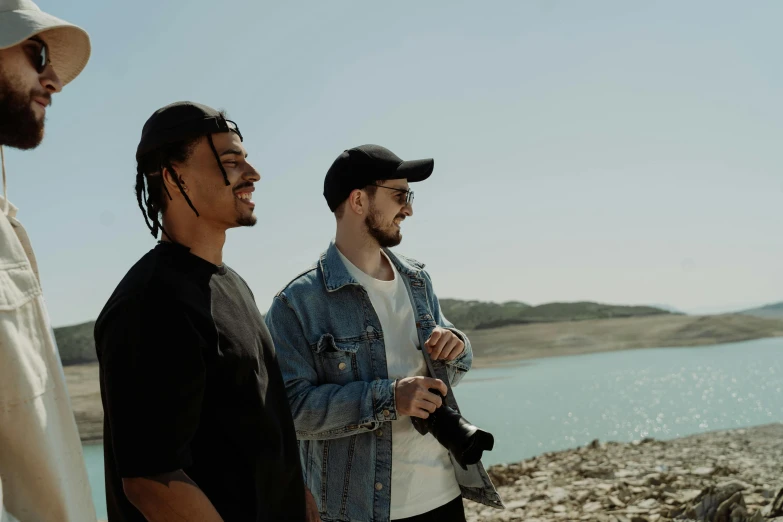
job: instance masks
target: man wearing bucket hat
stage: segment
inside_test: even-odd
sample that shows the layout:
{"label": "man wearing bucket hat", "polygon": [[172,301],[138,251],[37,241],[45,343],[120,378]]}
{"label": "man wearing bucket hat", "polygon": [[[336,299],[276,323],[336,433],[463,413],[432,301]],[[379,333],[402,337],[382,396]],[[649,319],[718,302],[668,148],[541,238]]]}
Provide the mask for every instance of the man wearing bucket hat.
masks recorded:
{"label": "man wearing bucket hat", "polygon": [[16,217],[17,210],[8,200],[3,146],[24,149],[34,149],[43,139],[45,113],[52,97],[81,72],[90,56],[90,40],[85,30],[43,12],[31,0],[0,0],[0,159],[2,163],[3,195],[0,199],[0,521],[82,522],[96,519],[78,433],[65,386],[63,372],[42,295],[37,266],[28,236]]}
{"label": "man wearing bucket hat", "polygon": [[136,195],[145,220],[154,238],[161,232],[163,240],[135,264],[120,283],[99,316],[95,327],[104,413],[104,452],[108,513],[110,522],[189,520],[210,521],[318,521],[314,498],[305,491],[293,422],[272,340],[246,282],[222,261],[227,229],[256,224],[252,194],[260,175],[248,161],[239,127],[221,112],[197,103],[177,102],[155,112],[144,125],[137,151]]}

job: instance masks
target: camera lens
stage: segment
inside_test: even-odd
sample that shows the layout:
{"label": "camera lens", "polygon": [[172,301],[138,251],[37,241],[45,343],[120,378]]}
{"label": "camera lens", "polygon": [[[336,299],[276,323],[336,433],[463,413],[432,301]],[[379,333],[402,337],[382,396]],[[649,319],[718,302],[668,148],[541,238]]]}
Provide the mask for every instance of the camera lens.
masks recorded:
{"label": "camera lens", "polygon": [[[448,406],[445,403],[427,418],[425,422],[426,426],[440,444],[448,450],[460,466],[464,469],[469,465],[476,464],[481,458],[484,451],[491,451],[494,446],[494,438],[492,434],[473,425],[452,408]],[[442,397],[436,389],[430,391]]]}

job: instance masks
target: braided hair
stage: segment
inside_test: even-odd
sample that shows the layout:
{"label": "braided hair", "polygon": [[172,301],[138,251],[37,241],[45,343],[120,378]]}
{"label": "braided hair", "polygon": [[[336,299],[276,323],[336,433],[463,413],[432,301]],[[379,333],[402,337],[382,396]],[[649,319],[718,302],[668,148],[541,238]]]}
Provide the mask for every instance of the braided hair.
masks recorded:
{"label": "braided hair", "polygon": [[[197,137],[190,140],[182,141],[169,144],[150,152],[138,159],[135,189],[137,202],[147,225],[153,237],[157,238],[159,231],[168,236],[162,225],[160,219],[166,208],[168,200],[172,199],[165,182],[163,175],[164,168],[170,172],[180,192],[197,217],[200,215],[183,188],[178,175],[172,165],[174,163],[183,163],[188,160],[201,137]],[[226,186],[230,185],[227,174],[216,149],[211,134],[206,137],[223,177]]]}
{"label": "braided hair", "polygon": [[161,223],[161,216],[167,207],[168,201],[172,199],[164,180],[163,169],[169,170],[181,193],[193,211],[199,215],[183,188],[178,175],[172,166],[173,163],[184,163],[190,157],[201,136],[190,140],[169,144],[153,151],[138,159],[135,189],[138,204],[147,225],[153,237],[157,238],[159,230],[168,236]]}

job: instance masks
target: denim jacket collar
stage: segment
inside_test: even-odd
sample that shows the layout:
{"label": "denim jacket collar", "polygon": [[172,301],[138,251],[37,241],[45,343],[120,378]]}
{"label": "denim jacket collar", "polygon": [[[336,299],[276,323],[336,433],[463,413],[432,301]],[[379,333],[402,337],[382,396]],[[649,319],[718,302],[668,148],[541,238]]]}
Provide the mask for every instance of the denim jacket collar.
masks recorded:
{"label": "denim jacket collar", "polygon": [[[329,247],[321,256],[319,262],[323,276],[325,287],[328,292],[334,292],[348,285],[358,285],[359,283],[351,276],[341,258],[338,250],[335,241],[331,241]],[[384,251],[400,273],[409,277],[418,277],[419,273],[423,270],[424,264],[395,254],[385,247]]]}
{"label": "denim jacket collar", "polygon": [[358,285],[359,283],[351,276],[341,258],[338,250],[334,241],[332,241],[327,249],[321,256],[319,262],[323,276],[325,287],[328,292],[334,292],[348,285]]}
{"label": "denim jacket collar", "polygon": [[419,277],[420,272],[424,269],[425,265],[422,263],[406,257],[392,253],[388,248],[383,248],[384,251],[395,266],[399,272],[410,277]]}

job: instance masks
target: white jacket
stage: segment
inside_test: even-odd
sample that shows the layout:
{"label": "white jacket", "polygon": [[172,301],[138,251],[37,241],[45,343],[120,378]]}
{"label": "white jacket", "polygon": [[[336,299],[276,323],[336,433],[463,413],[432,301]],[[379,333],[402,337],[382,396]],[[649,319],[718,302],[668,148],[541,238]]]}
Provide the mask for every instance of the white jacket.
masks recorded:
{"label": "white jacket", "polygon": [[6,201],[0,196],[0,522],[88,522],[96,520],[80,440],[65,383],[64,374],[46,309],[39,280],[37,264],[26,232],[15,217],[17,209],[9,204],[5,215]]}

